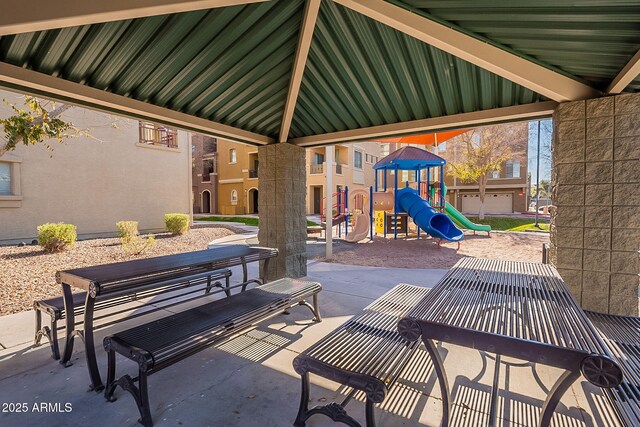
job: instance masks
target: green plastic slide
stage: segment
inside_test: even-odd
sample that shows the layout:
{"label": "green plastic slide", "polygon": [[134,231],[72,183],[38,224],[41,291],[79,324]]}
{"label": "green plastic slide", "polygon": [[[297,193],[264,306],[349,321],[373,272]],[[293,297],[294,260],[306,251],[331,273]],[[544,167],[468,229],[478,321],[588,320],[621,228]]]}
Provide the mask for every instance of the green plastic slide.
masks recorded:
{"label": "green plastic slide", "polygon": [[[445,211],[451,218],[455,224],[459,228],[468,229],[474,231],[480,231],[491,232],[491,225],[478,224],[471,222],[468,218],[447,202],[445,202]],[[435,188],[431,186],[430,192],[432,198],[435,198]],[[444,193],[446,196],[446,186],[442,186],[444,187]]]}
{"label": "green plastic slide", "polygon": [[491,232],[491,226],[482,224],[477,224],[472,222],[465,216],[454,207],[446,201],[445,209],[446,213],[457,223],[461,225],[463,228],[475,231],[482,231]]}

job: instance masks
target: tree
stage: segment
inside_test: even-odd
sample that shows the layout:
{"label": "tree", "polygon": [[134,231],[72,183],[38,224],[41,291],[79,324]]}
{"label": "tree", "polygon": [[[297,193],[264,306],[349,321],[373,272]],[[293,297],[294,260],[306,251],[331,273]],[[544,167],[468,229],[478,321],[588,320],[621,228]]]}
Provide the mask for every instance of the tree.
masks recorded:
{"label": "tree", "polygon": [[453,162],[449,162],[450,167],[448,173],[466,183],[477,183],[479,188],[480,207],[479,218],[484,220],[484,206],[487,183],[491,173],[500,170],[503,163],[511,157],[510,143],[514,138],[514,127],[506,125],[482,128],[463,133],[459,141],[463,152],[461,156],[457,156]]}
{"label": "tree", "polygon": [[18,144],[33,145],[40,143],[44,144],[48,149],[52,149],[47,140],[54,139],[62,143],[67,139],[83,135],[88,136],[87,131],[75,128],[72,123],[58,117],[72,106],[65,104],[56,105],[53,101],[45,101],[29,96],[24,97],[24,108],[20,108],[6,101],[13,111],[14,115],[0,120],[0,124],[3,128],[4,134],[0,142],[0,157],[7,152],[15,149]]}
{"label": "tree", "polygon": [[[539,181],[540,189],[540,198],[550,198],[551,194],[551,185],[550,180],[542,179]],[[531,197],[535,199],[537,190],[535,185],[534,183],[531,187]]]}

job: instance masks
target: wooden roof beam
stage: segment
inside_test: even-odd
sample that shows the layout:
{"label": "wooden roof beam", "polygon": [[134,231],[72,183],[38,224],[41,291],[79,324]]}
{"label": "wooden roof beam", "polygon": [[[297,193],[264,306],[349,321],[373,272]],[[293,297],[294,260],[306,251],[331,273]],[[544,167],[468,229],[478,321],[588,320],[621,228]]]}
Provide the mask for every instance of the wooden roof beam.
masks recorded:
{"label": "wooden roof beam", "polygon": [[602,95],[599,91],[587,85],[485,42],[383,0],[334,0],[335,2],[435,47],[516,83],[557,102],[562,102],[594,98]]}
{"label": "wooden roof beam", "polygon": [[423,134],[446,130],[459,129],[491,124],[536,119],[550,116],[559,104],[554,101],[541,102],[487,110],[418,120],[329,133],[291,139],[289,142],[303,147],[317,146],[360,141],[372,141],[390,137],[417,134]]}
{"label": "wooden roof beam", "polygon": [[293,67],[290,83],[281,125],[279,137],[279,142],[286,142],[290,130],[304,72],[319,11],[321,0],[308,0],[306,5]]}
{"label": "wooden roof beam", "polygon": [[258,145],[264,145],[274,143],[274,139],[269,137],[194,116],[101,90],[34,71],[0,62],[0,86],[11,90],[15,90],[71,104],[90,108],[101,111],[106,111],[134,118],[163,124],[187,130],[211,135],[235,141]]}
{"label": "wooden roof beam", "polygon": [[640,50],[639,50],[612,81],[606,91],[609,94],[617,94],[622,92],[633,80],[640,75]]}
{"label": "wooden roof beam", "polygon": [[267,1],[269,0],[106,0],[102,1],[94,0],[30,0],[28,5],[3,6],[0,16],[0,36],[14,34],[77,26],[175,13],[240,5]]}

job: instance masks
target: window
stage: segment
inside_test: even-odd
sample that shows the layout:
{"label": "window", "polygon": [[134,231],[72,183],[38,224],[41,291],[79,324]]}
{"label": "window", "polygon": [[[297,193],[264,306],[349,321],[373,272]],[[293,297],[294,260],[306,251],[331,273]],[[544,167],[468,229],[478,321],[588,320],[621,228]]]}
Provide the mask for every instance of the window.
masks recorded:
{"label": "window", "polygon": [[205,182],[210,182],[211,180],[211,174],[215,174],[215,164],[213,160],[203,160],[203,168],[202,181]]}
{"label": "window", "polygon": [[409,181],[409,172],[408,170],[404,170],[402,171],[401,172],[401,182],[404,182]]}
{"label": "window", "polygon": [[492,173],[492,178],[495,179],[499,179],[500,177],[500,171],[498,170],[494,170]]}
{"label": "window", "polygon": [[161,146],[174,149],[178,148],[177,135],[177,130],[163,126],[147,122],[139,122],[139,143],[144,145],[155,146]]}
{"label": "window", "polygon": [[11,163],[5,162],[0,162],[0,195],[12,195],[12,175],[11,171],[12,167]]}
{"label": "window", "polygon": [[231,191],[231,203],[232,205],[236,205],[238,201],[238,194],[236,190],[235,189]]}
{"label": "window", "polygon": [[354,151],[354,167],[360,169],[362,169],[362,153],[359,151]]}
{"label": "window", "polygon": [[324,163],[324,154],[318,153],[314,153],[314,164],[316,165],[320,165]]}
{"label": "window", "polygon": [[520,161],[518,160],[508,160],[506,163],[506,178],[520,178]]}
{"label": "window", "polygon": [[235,148],[231,148],[229,151],[229,163],[233,164],[237,162],[237,155],[236,150]]}

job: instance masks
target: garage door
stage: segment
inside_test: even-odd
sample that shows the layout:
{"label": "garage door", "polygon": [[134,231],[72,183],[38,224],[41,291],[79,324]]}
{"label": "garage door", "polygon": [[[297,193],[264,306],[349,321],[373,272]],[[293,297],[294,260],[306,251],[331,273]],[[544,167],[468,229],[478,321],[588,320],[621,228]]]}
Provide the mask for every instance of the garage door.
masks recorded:
{"label": "garage door", "polygon": [[[485,213],[513,213],[513,202],[512,204],[513,194],[487,193],[485,196]],[[478,194],[462,194],[462,213],[469,214],[477,215],[480,207],[480,199]]]}

